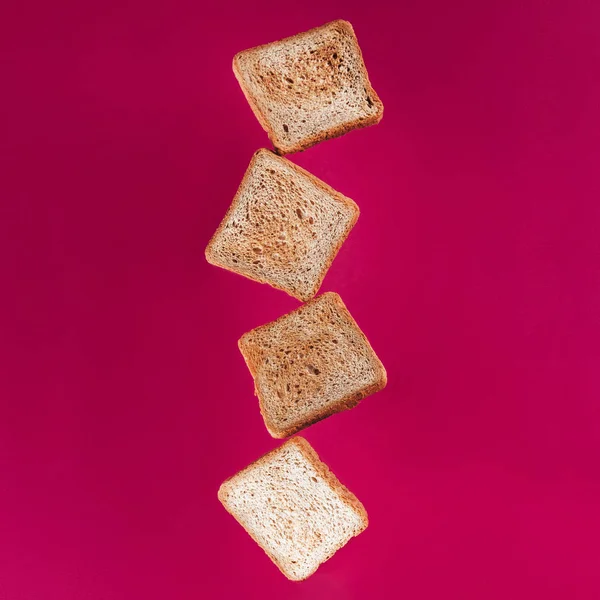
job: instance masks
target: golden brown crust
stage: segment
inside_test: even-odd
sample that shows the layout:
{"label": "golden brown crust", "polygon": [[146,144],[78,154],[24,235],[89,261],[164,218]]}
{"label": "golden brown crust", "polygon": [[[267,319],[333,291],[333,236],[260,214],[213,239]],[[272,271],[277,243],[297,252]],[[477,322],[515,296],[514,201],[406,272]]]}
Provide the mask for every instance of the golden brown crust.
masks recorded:
{"label": "golden brown crust", "polygon": [[[205,250],[205,257],[209,263],[260,283],[265,283],[288,294],[297,299],[303,301],[311,300],[318,291],[330,267],[342,246],[359,218],[360,210],[357,204],[351,199],[345,196],[309,172],[285,158],[268,149],[262,148],[254,153],[231,204],[216,231],[209,241]],[[346,205],[353,212],[353,218],[348,224],[343,234],[332,247],[331,251],[310,294],[301,294],[290,288],[252,274],[242,273],[219,261],[212,250],[215,241],[223,231],[227,222],[236,209],[237,202],[253,169],[258,157],[262,153],[268,153],[277,160],[283,162],[300,176],[307,178],[315,185],[340,202]]]}
{"label": "golden brown crust", "polygon": [[[306,150],[310,147],[328,139],[339,137],[353,130],[377,124],[382,120],[384,107],[382,102],[373,88],[370,82],[360,47],[353,27],[350,22],[343,20],[334,20],[316,28],[279,40],[241,51],[235,55],[232,64],[234,74],[254,114],[274,146],[276,153],[281,155],[290,154]],[[274,130],[270,125],[267,117],[262,111],[250,87],[246,85],[239,66],[239,58],[244,55],[265,49],[276,43],[286,40],[300,39],[308,35],[312,35],[319,30],[327,29],[333,26],[337,26],[343,29],[352,37],[359,60],[360,69],[365,85],[365,90],[378,109],[374,115],[364,118],[360,118],[337,126],[333,126],[312,136],[306,138],[301,142],[291,145],[286,145],[285,142],[279,141]]]}
{"label": "golden brown crust", "polygon": [[336,413],[351,409],[358,405],[361,400],[383,389],[387,383],[387,374],[383,365],[374,351],[367,338],[351,315],[339,295],[334,292],[326,292],[314,298],[292,312],[281,316],[274,321],[258,327],[242,335],[238,342],[238,346],[254,381],[256,381],[257,373],[257,366],[262,360],[260,348],[257,348],[253,341],[256,332],[267,328],[271,328],[277,323],[288,318],[290,314],[300,313],[312,304],[326,297],[332,300],[344,315],[348,322],[352,323],[355,333],[360,336],[363,342],[371,351],[376,360],[378,375],[377,380],[372,384],[362,388],[342,398],[334,404],[315,410],[310,417],[299,424],[281,428],[271,421],[269,414],[265,407],[263,399],[255,383],[255,394],[258,398],[260,411],[267,429],[271,436],[277,439],[284,439]]}

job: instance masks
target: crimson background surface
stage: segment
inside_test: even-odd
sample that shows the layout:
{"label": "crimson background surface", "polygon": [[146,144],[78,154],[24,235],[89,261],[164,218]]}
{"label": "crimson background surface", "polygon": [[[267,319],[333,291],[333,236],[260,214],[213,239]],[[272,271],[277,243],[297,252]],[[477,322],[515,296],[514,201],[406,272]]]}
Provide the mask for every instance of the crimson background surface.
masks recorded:
{"label": "crimson background surface", "polygon": [[[600,595],[600,202],[600,4],[590,1],[520,1],[278,2],[162,0],[83,2],[7,2],[0,9],[0,594],[1,600],[101,600],[222,598],[597,599]],[[291,158],[355,200],[363,212],[322,287],[339,292],[388,368],[389,387],[352,410],[309,428],[305,437],[369,510],[371,526],[303,584],[289,583],[216,501],[219,482],[277,444],[265,431],[236,341],[242,333],[299,305],[285,294],[207,265],[203,249],[231,200],[254,150],[269,143],[246,103],[230,70],[234,52],[345,17],[354,24],[374,86],[386,106],[382,124],[317,146]]]}

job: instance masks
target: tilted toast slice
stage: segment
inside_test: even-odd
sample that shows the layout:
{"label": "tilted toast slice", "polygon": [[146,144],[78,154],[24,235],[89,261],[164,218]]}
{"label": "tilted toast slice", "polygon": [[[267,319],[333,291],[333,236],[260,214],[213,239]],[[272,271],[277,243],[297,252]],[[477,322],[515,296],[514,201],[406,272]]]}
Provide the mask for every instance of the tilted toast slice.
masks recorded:
{"label": "tilted toast slice", "polygon": [[370,83],[358,42],[351,24],[346,21],[338,20],[285,39],[240,52],[233,58],[233,71],[254,113],[280,155],[294,153],[305,149],[324,140],[342,135],[351,130],[379,123],[383,114],[383,105]]}
{"label": "tilted toast slice", "polygon": [[332,414],[354,407],[365,397],[384,388],[387,381],[386,371],[364,335],[337,294],[328,292],[270,323],[257,328],[243,335],[238,344],[255,383],[255,390],[266,427],[273,437],[284,438]]}
{"label": "tilted toast slice", "polygon": [[317,568],[353,537],[362,532],[368,525],[367,513],[360,502],[329,470],[305,439],[295,437],[264,456],[223,483],[217,495],[224,506],[276,564],[285,576],[292,580],[303,580],[315,572]]}
{"label": "tilted toast slice", "polygon": [[231,206],[206,249],[206,257],[208,262],[285,291],[297,299],[308,300],[316,294],[329,267],[358,218],[359,210],[355,203],[300,167],[266,149],[255,152]]}

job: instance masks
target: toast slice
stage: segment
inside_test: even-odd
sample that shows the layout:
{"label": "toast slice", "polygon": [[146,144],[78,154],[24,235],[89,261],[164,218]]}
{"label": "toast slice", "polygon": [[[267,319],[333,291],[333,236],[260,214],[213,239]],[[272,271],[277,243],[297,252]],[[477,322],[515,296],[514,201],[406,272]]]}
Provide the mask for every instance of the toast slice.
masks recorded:
{"label": "toast slice", "polygon": [[316,294],[329,267],[359,217],[359,209],[355,203],[300,167],[266,149],[261,149],[255,153],[231,205],[222,222],[206,248],[206,257],[208,262],[285,291],[299,300],[308,300]]}
{"label": "toast slice", "polygon": [[218,492],[219,499],[228,512],[234,517],[288,578],[296,581],[305,579],[353,537],[361,533],[368,525],[367,513],[360,502],[329,470],[306,440],[300,437],[295,437],[256,461],[223,483]]}
{"label": "toast slice", "polygon": [[285,438],[302,429],[333,414],[356,406],[363,398],[384,388],[387,381],[386,371],[364,335],[337,294],[328,292],[270,323],[257,328],[243,335],[237,344],[253,377],[261,411],[267,429],[274,438]]}
{"label": "toast slice", "polygon": [[346,21],[338,20],[285,39],[240,52],[233,58],[233,71],[253,111],[279,154],[298,152],[324,140],[342,135],[349,131],[378,123],[383,116],[383,105],[370,83],[358,42],[351,24]]}

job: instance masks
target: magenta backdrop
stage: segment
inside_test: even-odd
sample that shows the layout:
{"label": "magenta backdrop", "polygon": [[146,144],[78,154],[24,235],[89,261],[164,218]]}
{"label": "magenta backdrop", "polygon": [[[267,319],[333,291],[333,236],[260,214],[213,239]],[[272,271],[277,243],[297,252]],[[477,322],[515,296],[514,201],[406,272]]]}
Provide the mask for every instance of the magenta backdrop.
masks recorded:
{"label": "magenta backdrop", "polygon": [[[0,600],[147,600],[217,598],[487,600],[600,598],[600,4],[589,1],[405,1],[388,4],[304,0],[298,3],[230,1],[219,7],[196,0],[7,3],[0,10]],[[229,204],[254,150],[269,143],[246,103],[230,69],[234,52],[338,18],[354,23],[374,87],[386,105],[382,124],[322,144],[292,159],[359,203],[362,215],[322,286],[339,292],[388,368],[389,386],[354,409],[309,428],[305,437],[369,510],[371,526],[303,584],[288,582],[216,500],[220,481],[278,444],[265,431],[249,375],[235,343],[242,333],[299,305],[284,294],[206,264],[203,249]]]}

